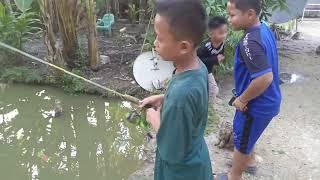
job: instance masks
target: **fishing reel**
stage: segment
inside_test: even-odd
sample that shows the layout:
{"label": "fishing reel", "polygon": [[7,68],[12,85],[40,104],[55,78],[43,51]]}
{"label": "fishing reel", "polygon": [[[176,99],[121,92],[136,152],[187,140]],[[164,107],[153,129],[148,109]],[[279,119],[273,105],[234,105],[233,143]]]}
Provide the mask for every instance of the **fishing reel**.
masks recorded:
{"label": "fishing reel", "polygon": [[[138,126],[144,130],[147,131],[147,136],[149,139],[153,139],[153,137],[149,131],[150,131],[150,126],[148,122],[146,120],[146,115],[144,110],[142,109],[135,109],[128,113],[126,119],[129,122]],[[155,108],[150,105],[146,105],[144,108],[144,109]]]}

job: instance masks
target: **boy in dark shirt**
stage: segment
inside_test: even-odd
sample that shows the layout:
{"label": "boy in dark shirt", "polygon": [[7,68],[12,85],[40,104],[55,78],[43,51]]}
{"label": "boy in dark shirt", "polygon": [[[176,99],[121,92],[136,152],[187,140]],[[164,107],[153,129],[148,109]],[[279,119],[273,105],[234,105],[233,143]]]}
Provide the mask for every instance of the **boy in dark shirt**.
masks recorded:
{"label": "boy in dark shirt", "polygon": [[156,50],[163,59],[173,61],[177,69],[170,82],[165,95],[158,95],[147,98],[142,101],[141,107],[148,105],[154,106],[146,111],[147,120],[157,133],[157,146],[154,176],[154,180],[212,180],[213,178],[208,148],[204,139],[204,131],[206,126],[208,114],[208,73],[205,65],[201,62],[197,56],[196,51],[197,46],[199,45],[206,30],[206,14],[200,0],[159,0],[155,2],[156,9],[155,26],[156,37],[155,44]]}
{"label": "boy in dark shirt", "polygon": [[229,175],[219,176],[222,178],[232,180],[241,180],[243,171],[256,166],[254,155],[254,147],[259,138],[272,119],[280,112],[281,94],[279,82],[278,55],[276,41],[274,34],[271,30],[265,23],[261,23],[259,19],[259,15],[261,11],[261,0],[229,0],[227,7],[232,27],[236,30],[244,30],[245,34],[236,49],[235,56],[235,61],[234,74],[236,91],[237,97],[233,103],[237,110],[233,121],[234,137],[234,143],[235,147],[232,167]]}
{"label": "boy in dark shirt", "polygon": [[224,54],[224,45],[225,39],[227,35],[227,21],[224,17],[218,16],[211,18],[208,24],[209,32],[209,37],[211,37],[207,40],[198,48],[197,53],[198,56],[206,66],[209,74],[208,76],[209,84],[209,101],[210,105],[214,105],[214,100],[219,91],[219,89],[215,80],[213,73],[213,66],[216,65],[220,65],[224,60],[225,59]]}

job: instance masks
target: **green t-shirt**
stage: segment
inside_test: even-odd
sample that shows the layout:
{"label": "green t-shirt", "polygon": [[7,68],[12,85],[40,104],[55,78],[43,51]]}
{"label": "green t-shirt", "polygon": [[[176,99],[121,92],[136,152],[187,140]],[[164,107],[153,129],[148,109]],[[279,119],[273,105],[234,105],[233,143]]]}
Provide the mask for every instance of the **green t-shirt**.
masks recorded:
{"label": "green t-shirt", "polygon": [[208,73],[204,64],[200,62],[201,65],[199,69],[187,71],[173,76],[166,93],[165,96],[161,113],[161,124],[157,136],[157,148],[155,168],[155,180],[211,180],[213,179],[210,159],[208,149],[204,139],[204,131],[206,126],[208,114]]}

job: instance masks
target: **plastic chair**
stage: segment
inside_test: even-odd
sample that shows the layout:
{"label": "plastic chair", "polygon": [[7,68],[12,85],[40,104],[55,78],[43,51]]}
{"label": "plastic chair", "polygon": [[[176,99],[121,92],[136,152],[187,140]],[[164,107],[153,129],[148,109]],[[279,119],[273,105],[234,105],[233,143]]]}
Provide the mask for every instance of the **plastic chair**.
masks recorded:
{"label": "plastic chair", "polygon": [[111,37],[112,33],[112,25],[114,24],[115,20],[114,15],[112,14],[105,14],[102,19],[98,19],[97,24],[97,30],[101,31],[105,33],[106,32],[108,32]]}

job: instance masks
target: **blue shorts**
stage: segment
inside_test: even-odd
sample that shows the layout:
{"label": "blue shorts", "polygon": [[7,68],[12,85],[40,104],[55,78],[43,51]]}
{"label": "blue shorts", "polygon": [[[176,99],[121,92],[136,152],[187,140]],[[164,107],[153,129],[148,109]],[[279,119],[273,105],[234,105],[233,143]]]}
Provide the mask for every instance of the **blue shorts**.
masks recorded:
{"label": "blue shorts", "polygon": [[244,154],[250,154],[252,151],[257,141],[262,134],[263,132],[270,122],[272,120],[273,116],[265,117],[267,116],[261,115],[256,115],[237,111],[235,115],[233,123],[234,135],[234,144],[236,149],[240,152]]}

